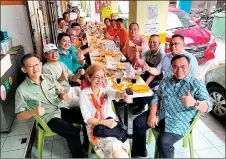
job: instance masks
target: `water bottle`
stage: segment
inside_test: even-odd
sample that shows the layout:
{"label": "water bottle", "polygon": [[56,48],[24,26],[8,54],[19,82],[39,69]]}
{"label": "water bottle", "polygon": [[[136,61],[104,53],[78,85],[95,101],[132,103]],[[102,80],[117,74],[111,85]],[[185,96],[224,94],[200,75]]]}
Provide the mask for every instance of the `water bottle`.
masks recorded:
{"label": "water bottle", "polygon": [[116,46],[120,48],[120,40],[118,36],[117,37],[115,42],[116,44]]}
{"label": "water bottle", "polygon": [[130,75],[131,65],[128,63],[126,66],[126,75],[129,76]]}

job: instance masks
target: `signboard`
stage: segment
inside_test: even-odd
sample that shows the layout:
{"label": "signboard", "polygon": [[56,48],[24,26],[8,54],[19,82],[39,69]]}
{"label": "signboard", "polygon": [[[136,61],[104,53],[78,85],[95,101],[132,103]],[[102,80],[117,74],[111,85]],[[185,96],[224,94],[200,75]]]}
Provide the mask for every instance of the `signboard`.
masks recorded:
{"label": "signboard", "polygon": [[111,14],[112,14],[112,10],[111,1],[100,1],[101,3],[101,12],[102,20],[104,20],[106,18],[110,18]]}

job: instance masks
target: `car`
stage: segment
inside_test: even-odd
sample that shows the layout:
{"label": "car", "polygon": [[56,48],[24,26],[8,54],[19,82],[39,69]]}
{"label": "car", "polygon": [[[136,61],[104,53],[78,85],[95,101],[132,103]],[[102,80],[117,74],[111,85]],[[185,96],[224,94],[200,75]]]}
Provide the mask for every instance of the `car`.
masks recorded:
{"label": "car", "polygon": [[225,102],[226,96],[225,79],[225,64],[223,65],[208,71],[205,76],[205,83],[208,91],[213,103],[213,108],[211,112],[220,119],[221,118],[225,118],[226,112],[226,106]]}
{"label": "car", "polygon": [[215,52],[217,45],[214,37],[212,36],[210,31],[198,25],[192,17],[184,11],[177,8],[173,8],[169,7],[168,12],[167,24],[166,35],[166,39],[165,52],[168,53],[170,52],[169,45],[172,35],[177,34],[184,36],[185,40],[185,50],[190,53],[194,55],[197,59],[199,64],[200,63],[204,63],[210,60],[215,58]]}

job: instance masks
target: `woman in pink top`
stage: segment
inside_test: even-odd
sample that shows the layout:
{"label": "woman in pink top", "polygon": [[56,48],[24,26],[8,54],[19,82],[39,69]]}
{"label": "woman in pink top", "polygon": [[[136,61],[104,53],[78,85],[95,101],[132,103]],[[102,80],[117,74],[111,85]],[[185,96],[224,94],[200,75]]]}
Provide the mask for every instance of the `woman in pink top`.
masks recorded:
{"label": "woman in pink top", "polygon": [[144,36],[141,36],[137,33],[139,33],[139,25],[136,23],[134,22],[130,24],[129,29],[129,41],[128,39],[123,49],[123,52],[126,57],[128,60],[136,70],[139,69],[141,69],[141,66],[138,64],[137,59],[138,58],[142,58],[142,53],[146,52],[149,49],[147,40],[146,39]]}

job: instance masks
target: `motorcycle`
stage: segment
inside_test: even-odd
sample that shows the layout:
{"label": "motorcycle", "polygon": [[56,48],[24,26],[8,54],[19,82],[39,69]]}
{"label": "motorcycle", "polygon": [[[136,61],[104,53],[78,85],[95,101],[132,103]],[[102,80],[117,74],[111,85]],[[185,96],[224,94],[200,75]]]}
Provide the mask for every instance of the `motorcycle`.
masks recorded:
{"label": "motorcycle", "polygon": [[[226,9],[224,8],[226,7],[222,8],[214,9],[212,12],[208,13],[204,11],[199,11],[198,14],[199,14],[200,26],[209,29],[207,30],[211,30],[214,16],[215,13],[219,13],[224,11]],[[224,7],[225,5],[225,4],[224,2]]]}

